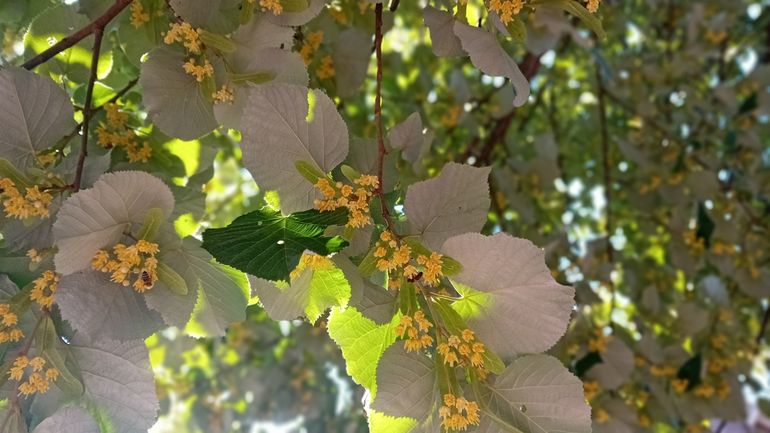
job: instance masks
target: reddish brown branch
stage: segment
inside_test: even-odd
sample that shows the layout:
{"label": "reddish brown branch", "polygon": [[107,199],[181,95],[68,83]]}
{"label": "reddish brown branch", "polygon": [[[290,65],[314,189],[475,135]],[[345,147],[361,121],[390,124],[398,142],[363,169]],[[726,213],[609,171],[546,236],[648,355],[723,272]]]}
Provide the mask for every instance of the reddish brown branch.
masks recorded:
{"label": "reddish brown branch", "polygon": [[78,43],[85,38],[98,30],[102,32],[108,23],[112,21],[116,16],[132,2],[132,0],[116,0],[114,4],[102,15],[86,26],[74,33],[64,38],[53,46],[24,63],[22,66],[27,69],[32,69],[49,60],[58,54]]}
{"label": "reddish brown branch", "polygon": [[88,151],[87,147],[88,145],[89,125],[93,112],[92,104],[93,94],[93,90],[98,72],[98,66],[104,29],[101,26],[94,31],[95,38],[93,47],[91,65],[91,72],[88,84],[85,101],[83,109],[83,119],[81,132],[82,136],[81,147],[80,153],[78,159],[77,166],[73,188],[76,191],[80,190],[85,161]]}
{"label": "reddish brown branch", "polygon": [[384,141],[384,131],[382,119],[382,82],[383,78],[382,55],[382,48],[383,36],[382,32],[383,20],[382,16],[383,10],[383,3],[377,3],[375,7],[375,45],[376,65],[377,69],[376,76],[376,89],[374,107],[376,129],[378,148],[378,161],[377,174],[379,185],[375,192],[379,197],[382,214],[389,228],[392,226],[390,214],[384,194],[384,162],[387,151]]}

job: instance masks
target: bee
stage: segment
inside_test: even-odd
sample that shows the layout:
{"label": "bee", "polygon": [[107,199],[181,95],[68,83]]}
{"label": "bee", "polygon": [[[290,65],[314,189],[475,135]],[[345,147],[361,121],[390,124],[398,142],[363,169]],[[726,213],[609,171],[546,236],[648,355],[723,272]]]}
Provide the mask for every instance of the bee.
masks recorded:
{"label": "bee", "polygon": [[153,282],[151,278],[149,273],[145,270],[143,270],[141,274],[141,279],[144,285],[149,288],[153,285]]}
{"label": "bee", "polygon": [[407,281],[411,283],[412,283],[421,279],[423,275],[423,273],[422,272],[418,272],[418,273],[412,276],[407,278]]}

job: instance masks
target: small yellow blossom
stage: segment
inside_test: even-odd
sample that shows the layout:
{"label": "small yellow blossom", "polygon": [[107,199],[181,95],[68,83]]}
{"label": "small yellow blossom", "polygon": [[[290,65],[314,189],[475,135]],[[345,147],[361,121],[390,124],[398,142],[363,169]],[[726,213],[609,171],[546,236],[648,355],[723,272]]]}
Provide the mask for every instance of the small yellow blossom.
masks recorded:
{"label": "small yellow blossom", "polygon": [[519,14],[523,7],[526,0],[490,0],[489,6],[489,10],[497,13],[504,25],[508,25],[512,21],[514,16]]}
{"label": "small yellow blossom", "polygon": [[44,272],[42,276],[33,281],[33,287],[30,293],[30,299],[33,301],[38,303],[41,307],[49,308],[53,305],[55,293],[58,287],[59,281],[59,277],[52,269]]}
{"label": "small yellow blossom", "polygon": [[583,385],[584,394],[586,401],[590,402],[600,391],[600,384],[596,381],[585,381]]}
{"label": "small yellow blossom", "polygon": [[677,371],[674,367],[670,366],[664,366],[652,365],[650,368],[650,372],[653,376],[660,377],[672,377],[676,375]]}
{"label": "small yellow blossom", "polygon": [[474,333],[469,328],[461,332],[460,336],[456,335],[450,335],[445,342],[440,343],[437,347],[437,352],[442,358],[444,363],[452,367],[458,364],[466,368],[472,368],[482,378],[486,377],[488,373],[484,364],[484,353],[486,353],[486,346],[481,342],[477,341]]}
{"label": "small yellow blossom", "polygon": [[604,334],[601,330],[596,330],[594,333],[594,337],[588,343],[588,350],[591,352],[595,352],[604,353],[606,350],[607,344],[610,340]]}
{"label": "small yellow blossom", "polygon": [[228,84],[224,84],[221,88],[212,94],[215,103],[233,103],[234,99],[233,87]]}
{"label": "small yellow blossom", "polygon": [[321,193],[323,199],[315,200],[315,208],[323,212],[335,210],[343,207],[348,209],[348,221],[346,225],[353,228],[362,228],[372,223],[370,212],[370,201],[379,184],[378,177],[369,175],[362,175],[350,185],[342,182],[336,182],[333,186],[332,182],[325,178],[319,178],[315,185]]}
{"label": "small yellow blossom", "polygon": [[37,250],[33,248],[34,249],[31,249],[26,252],[26,256],[29,258],[32,263],[39,263],[42,261],[42,257]]}
{"label": "small yellow blossom", "polygon": [[334,265],[330,258],[320,255],[312,253],[306,253],[301,256],[300,261],[295,269],[290,274],[290,278],[293,279],[297,278],[306,267],[314,271],[326,270],[331,269]]}
{"label": "small yellow blossom", "polygon": [[321,59],[321,63],[317,70],[316,69],[316,74],[319,79],[323,80],[334,77],[336,74],[334,67],[332,58],[330,55],[326,55]]}
{"label": "small yellow blossom", "polygon": [[111,274],[111,281],[129,287],[132,276],[136,276],[132,286],[136,291],[141,293],[152,288],[157,280],[157,271],[158,261],[155,255],[160,251],[157,244],[139,239],[136,244],[129,246],[119,243],[114,246],[112,257],[106,250],[98,250],[92,260],[92,269]]}
{"label": "small yellow blossom", "polygon": [[[38,356],[31,359],[25,356],[19,356],[13,362],[8,374],[10,379],[18,382],[18,390],[21,395],[28,396],[36,393],[43,393],[47,392],[50,386],[50,382],[55,381],[60,375],[59,370],[53,367],[45,369],[46,362],[44,358]],[[23,381],[25,374],[27,374],[27,380]]]}
{"label": "small yellow blossom", "polygon": [[344,26],[348,24],[348,19],[344,11],[341,8],[331,7],[328,10],[331,17],[338,23]]}
{"label": "small yellow blossom", "polygon": [[707,384],[700,384],[693,389],[693,394],[697,397],[708,399],[714,396],[717,390],[711,385]]}
{"label": "small yellow blossom", "polygon": [[443,256],[433,251],[430,256],[425,256],[421,255],[417,257],[417,262],[424,267],[424,272],[423,277],[427,284],[435,285],[439,282],[442,275]]}
{"label": "small yellow blossom", "polygon": [[728,340],[727,336],[723,334],[718,334],[716,335],[711,337],[710,341],[712,346],[717,349],[721,349],[724,348]]}
{"label": "small yellow blossom", "polygon": [[17,314],[13,312],[9,304],[0,304],[0,344],[10,342],[16,342],[22,339],[24,335],[20,328],[17,326],[18,322],[18,318]]}
{"label": "small yellow blossom", "polygon": [[594,419],[598,424],[602,424],[606,423],[610,420],[610,416],[608,412],[604,409],[599,408],[595,413],[594,418]]}
{"label": "small yellow blossom", "polygon": [[425,318],[423,310],[417,310],[413,317],[407,316],[402,316],[399,323],[396,327],[396,336],[406,339],[404,346],[407,352],[417,351],[426,347],[430,347],[433,343],[433,338],[428,333],[433,324]]}
{"label": "small yellow blossom", "polygon": [[8,178],[2,178],[0,181],[0,200],[2,200],[6,216],[21,219],[25,219],[33,217],[49,217],[49,207],[54,198],[48,192],[40,190],[40,186],[36,185],[25,189],[25,193],[23,196],[12,180]]}
{"label": "small yellow blossom", "polygon": [[152,154],[152,147],[146,142],[139,142],[136,135],[135,131],[127,125],[128,119],[128,113],[122,112],[117,104],[113,103],[107,103],[105,107],[106,118],[107,122],[99,125],[96,130],[98,144],[105,148],[116,148],[120,147],[124,148],[130,162],[148,162]]}
{"label": "small yellow blossom", "polygon": [[210,77],[214,75],[214,70],[212,64],[207,60],[209,59],[204,59],[201,65],[196,64],[195,59],[191,58],[183,65],[183,69],[184,69],[186,73],[194,77],[198,82],[202,82],[206,77]]}
{"label": "small yellow blossom", "polygon": [[279,15],[283,12],[283,8],[279,0],[260,0],[259,3],[263,11],[269,11],[273,13],[273,15]]}
{"label": "small yellow blossom", "polygon": [[682,394],[686,392],[688,388],[690,382],[686,379],[680,379],[676,378],[678,379],[673,379],[671,382],[671,386],[677,394]]}
{"label": "small yellow blossom", "polygon": [[324,37],[323,31],[316,31],[310,33],[306,36],[305,41],[300,49],[300,56],[302,57],[305,64],[309,65],[312,61],[313,54],[319,49]]}
{"label": "small yellow blossom", "polygon": [[444,404],[439,410],[439,416],[442,421],[442,427],[447,430],[465,430],[471,425],[478,425],[480,421],[479,414],[479,407],[477,403],[473,401],[469,401],[462,397],[451,394],[445,394],[443,399]]}
{"label": "small yellow blossom", "polygon": [[651,423],[651,420],[649,416],[645,414],[639,414],[637,419],[637,423],[638,423],[640,427],[646,428],[650,427]]}
{"label": "small yellow blossom", "polygon": [[448,111],[442,115],[440,121],[445,127],[450,128],[456,126],[458,122],[459,116],[461,112],[461,108],[459,105],[455,105],[450,107]]}
{"label": "small yellow blossom", "polygon": [[589,12],[593,13],[597,12],[601,2],[601,0],[588,0],[587,3],[586,8]]}
{"label": "small yellow blossom", "polygon": [[141,0],[134,0],[131,5],[131,17],[130,21],[132,26],[138,28],[150,21],[150,14],[145,10]]}
{"label": "small yellow blossom", "polygon": [[169,31],[164,35],[164,42],[169,45],[173,44],[180,41],[191,54],[199,54],[202,52],[201,48],[202,46],[198,30],[194,29],[189,23],[185,22],[181,23],[171,23]]}

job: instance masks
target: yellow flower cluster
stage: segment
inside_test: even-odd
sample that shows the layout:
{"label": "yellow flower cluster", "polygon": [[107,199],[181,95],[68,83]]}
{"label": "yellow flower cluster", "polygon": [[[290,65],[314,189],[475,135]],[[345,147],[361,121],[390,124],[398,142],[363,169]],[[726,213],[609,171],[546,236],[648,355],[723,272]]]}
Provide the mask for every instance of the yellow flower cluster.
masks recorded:
{"label": "yellow flower cluster", "polygon": [[316,71],[318,78],[322,80],[334,77],[336,74],[333,63],[333,59],[330,55],[326,55],[321,59],[321,63]]}
{"label": "yellow flower cluster", "polygon": [[484,366],[484,359],[483,355],[486,351],[485,345],[476,340],[474,333],[469,329],[464,329],[460,336],[454,335],[450,335],[446,342],[440,343],[437,347],[437,352],[443,357],[443,362],[451,367],[459,364],[466,368],[474,368],[481,378],[485,378],[488,373]]}
{"label": "yellow flower cluster", "polygon": [[207,77],[213,76],[214,72],[213,65],[207,60],[209,59],[204,59],[202,64],[198,65],[193,57],[183,64],[183,68],[186,73],[194,77],[196,81],[201,82]]}
{"label": "yellow flower cluster", "polygon": [[439,416],[442,421],[442,427],[447,430],[465,430],[471,425],[478,425],[480,421],[479,414],[479,407],[477,403],[473,401],[469,401],[462,397],[456,396],[452,394],[444,394],[443,399],[444,404],[439,410]]}
{"label": "yellow flower cluster", "polygon": [[313,54],[319,49],[324,37],[324,31],[316,31],[310,33],[306,36],[305,41],[301,48],[299,52],[305,64],[309,65],[312,61]]}
{"label": "yellow flower cluster", "polygon": [[396,328],[396,335],[401,338],[406,338],[404,346],[407,352],[417,351],[423,348],[433,345],[433,338],[428,333],[433,324],[425,318],[423,310],[417,310],[412,317],[405,315],[401,317],[399,325]]}
{"label": "yellow flower cluster", "polygon": [[118,105],[113,103],[107,103],[105,108],[107,123],[100,123],[96,131],[98,144],[105,148],[113,148],[124,147],[130,162],[142,162],[147,163],[152,154],[152,149],[147,142],[140,143],[134,130],[127,125],[128,118],[128,114],[120,111]]}
{"label": "yellow flower cluster", "polygon": [[458,122],[459,116],[461,112],[461,107],[458,105],[454,105],[448,109],[446,113],[443,114],[440,120],[445,127],[450,128],[456,126]]}
{"label": "yellow flower cluster", "polygon": [[342,182],[337,182],[333,185],[327,178],[319,178],[315,185],[321,192],[323,199],[315,200],[315,208],[321,211],[332,211],[343,207],[348,209],[348,221],[346,225],[349,227],[358,228],[364,227],[372,223],[369,205],[370,200],[379,185],[378,177],[370,175],[363,175],[354,180],[354,185],[346,184]]}
{"label": "yellow flower cluster", "polygon": [[705,244],[703,238],[697,236],[697,232],[693,229],[684,232],[683,237],[683,241],[685,245],[689,247],[692,252],[696,254],[702,252],[705,248]]}
{"label": "yellow flower cluster", "polygon": [[594,330],[594,337],[588,343],[588,349],[590,352],[594,352],[605,353],[606,349],[609,339],[604,334],[601,330]]}
{"label": "yellow flower cluster", "polygon": [[677,373],[677,369],[674,367],[669,365],[661,366],[655,365],[650,366],[650,372],[653,376],[658,377],[674,377]]}
{"label": "yellow flower cluster", "polygon": [[164,35],[164,42],[169,45],[179,42],[192,54],[201,54],[202,50],[202,45],[198,31],[195,29],[187,22],[178,23],[171,23],[169,31]]}
{"label": "yellow flower cluster", "polygon": [[296,268],[289,274],[291,279],[297,278],[305,268],[309,268],[314,271],[325,270],[331,269],[334,266],[332,261],[328,257],[311,253],[306,253],[301,256],[300,261]]}
{"label": "yellow flower cluster", "polygon": [[144,240],[139,240],[133,245],[116,244],[113,248],[114,258],[106,250],[98,250],[92,261],[92,268],[102,272],[110,272],[112,281],[128,287],[132,275],[137,275],[132,285],[136,291],[141,293],[152,288],[157,280],[157,269],[158,261],[155,256],[159,250],[158,245]]}
{"label": "yellow flower cluster", "polygon": [[588,0],[587,3],[586,7],[588,11],[592,13],[596,13],[597,12],[601,2],[601,0]]}
{"label": "yellow flower cluster", "polygon": [[605,409],[601,408],[595,412],[594,419],[598,424],[602,424],[607,423],[610,419],[610,415]]}
{"label": "yellow flower cluster", "polygon": [[22,339],[25,336],[18,326],[18,316],[11,310],[11,306],[8,304],[0,304],[0,344],[9,342],[16,342]]}
{"label": "yellow flower cluster", "polygon": [[12,180],[8,178],[2,178],[0,181],[0,195],[6,216],[21,219],[26,219],[32,217],[49,217],[49,206],[54,198],[47,192],[41,191],[38,184],[26,189],[23,196]]}
{"label": "yellow flower cluster", "polygon": [[718,374],[727,369],[733,367],[737,364],[737,357],[733,355],[729,355],[724,357],[713,358],[708,361],[708,372],[712,374]]}
{"label": "yellow flower cluster", "polygon": [[431,285],[435,285],[439,282],[442,275],[443,255],[433,251],[430,256],[419,255],[416,259],[417,263],[423,266],[423,278],[425,282]]}
{"label": "yellow flower cluster", "polygon": [[[46,360],[38,356],[30,359],[25,356],[19,356],[14,361],[12,366],[9,371],[9,377],[13,380],[20,382],[18,386],[19,393],[28,396],[37,392],[44,393],[48,391],[51,382],[56,380],[60,374],[59,370],[53,367],[45,369]],[[32,372],[27,375],[27,380],[22,382],[28,369]]]}
{"label": "yellow flower cluster", "polygon": [[[442,277],[443,255],[433,252],[428,256],[419,254],[413,257],[411,248],[405,243],[399,242],[391,232],[385,231],[380,234],[380,238],[375,246],[373,255],[377,259],[376,268],[381,271],[390,273],[389,287],[401,288],[401,275],[409,281],[414,281],[421,279],[430,285],[437,285]],[[410,263],[413,258],[424,270],[420,271],[417,267]]]}
{"label": "yellow flower cluster", "polygon": [[599,393],[601,389],[599,383],[596,381],[585,381],[583,384],[583,388],[584,392],[585,400],[589,402],[594,399],[595,396]]}
{"label": "yellow flower cluster", "polygon": [[33,287],[30,293],[30,299],[45,308],[50,308],[54,301],[54,295],[58,287],[59,281],[59,277],[53,270],[48,270],[43,273],[43,275],[33,281]]}
{"label": "yellow flower cluster", "polygon": [[376,265],[377,269],[383,272],[392,272],[402,267],[406,276],[411,277],[417,275],[417,270],[412,266],[408,269],[404,268],[409,263],[411,256],[411,250],[409,246],[398,241],[391,232],[386,230],[381,233],[374,252],[374,257],[378,259]]}
{"label": "yellow flower cluster", "polygon": [[676,393],[681,395],[687,391],[689,385],[689,381],[686,379],[680,379],[679,378],[671,380],[671,386],[672,388]]}
{"label": "yellow flower cluster", "polygon": [[341,8],[331,6],[327,9],[330,16],[338,23],[342,25],[348,25],[348,19],[345,13]]}
{"label": "yellow flower cluster", "polygon": [[489,10],[497,13],[505,26],[512,21],[514,16],[520,13],[526,0],[490,0],[489,6]]}
{"label": "yellow flower cluster", "polygon": [[138,28],[150,21],[150,14],[145,10],[143,5],[140,0],[133,0],[131,7],[131,14],[130,23],[134,28]]}
{"label": "yellow flower cluster", "polygon": [[213,97],[215,103],[222,103],[226,102],[231,104],[234,100],[233,88],[228,84],[224,84],[221,88],[212,94],[212,99]]}
{"label": "yellow flower cluster", "polygon": [[283,8],[279,0],[260,0],[259,3],[263,11],[269,11],[273,13],[273,15],[279,15],[283,12]]}

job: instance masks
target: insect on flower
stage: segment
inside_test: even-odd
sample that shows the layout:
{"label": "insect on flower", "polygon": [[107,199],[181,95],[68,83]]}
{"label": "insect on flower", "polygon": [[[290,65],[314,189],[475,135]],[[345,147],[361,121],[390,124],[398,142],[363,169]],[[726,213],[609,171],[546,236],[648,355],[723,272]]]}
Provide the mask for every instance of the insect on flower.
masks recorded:
{"label": "insect on flower", "polygon": [[148,271],[144,270],[141,274],[141,279],[145,286],[149,288],[153,285],[153,282],[151,277]]}

